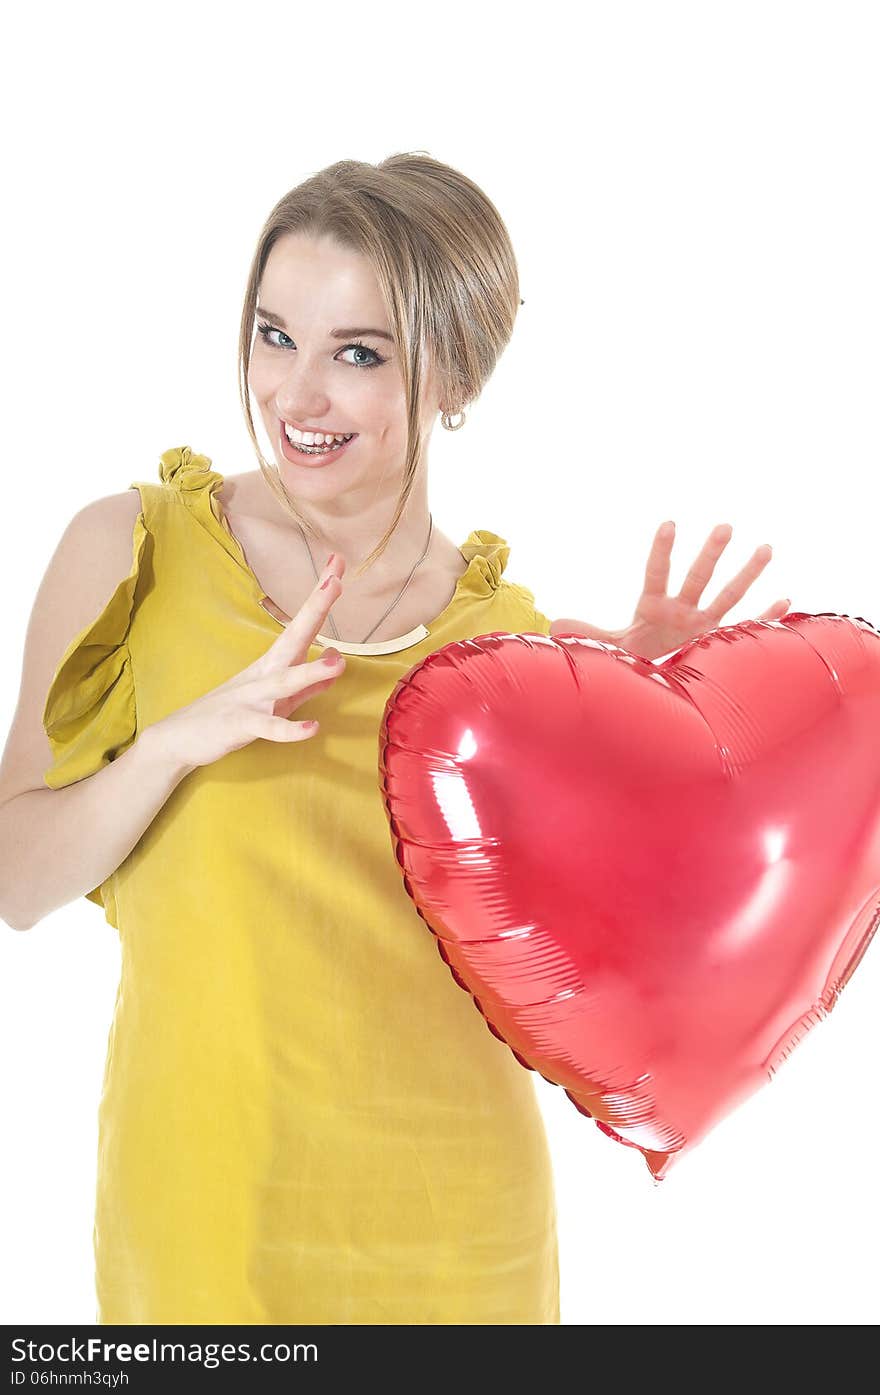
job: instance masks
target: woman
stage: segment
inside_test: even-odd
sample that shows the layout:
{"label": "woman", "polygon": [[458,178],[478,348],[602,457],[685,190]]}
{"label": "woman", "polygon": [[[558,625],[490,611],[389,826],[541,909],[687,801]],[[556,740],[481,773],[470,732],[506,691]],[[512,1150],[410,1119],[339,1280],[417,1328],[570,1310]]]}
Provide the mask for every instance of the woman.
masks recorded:
{"label": "woman", "polygon": [[[98,1323],[558,1324],[556,1219],[550,1159],[533,1081],[455,983],[410,902],[394,859],[377,774],[377,736],[386,699],[403,673],[443,644],[493,631],[553,633],[530,591],[503,576],[510,548],[498,534],[476,529],[460,548],[433,527],[427,499],[427,442],[438,413],[447,429],[479,395],[511,335],[520,300],[514,253],[498,211],[467,177],[422,154],[402,154],[374,166],[342,160],[283,196],[263,227],[248,278],[239,337],[242,403],[260,469],[225,478],[186,445],[162,454],[158,483],[141,481],[76,516],[43,584],[22,693],[47,692],[41,716],[53,763],[34,767],[36,744],[12,728],[1,799],[33,822],[33,845],[65,848],[39,880],[22,872],[9,920],[25,929],[85,888],[121,935],[122,969],[99,1110],[99,1162],[94,1235]],[[679,599],[664,597],[670,540],[658,534],[634,625],[615,636],[568,620],[555,625],[660,654],[718,622],[723,610],[699,612],[695,604],[727,539],[710,540]],[[122,540],[132,561],[116,585],[82,597],[81,625],[58,661],[45,668],[54,597],[77,582],[76,560],[87,546],[108,557]],[[273,447],[274,466],[259,455],[248,389]],[[723,593],[729,609],[767,557]]]}

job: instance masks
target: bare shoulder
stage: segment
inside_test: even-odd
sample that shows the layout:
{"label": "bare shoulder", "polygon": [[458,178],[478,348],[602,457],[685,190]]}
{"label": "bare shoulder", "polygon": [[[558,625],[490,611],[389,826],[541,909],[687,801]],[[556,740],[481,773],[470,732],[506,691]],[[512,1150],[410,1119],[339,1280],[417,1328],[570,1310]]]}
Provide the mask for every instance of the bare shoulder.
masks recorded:
{"label": "bare shoulder", "polygon": [[267,522],[284,521],[279,503],[272,494],[259,469],[235,474],[224,474],[222,484],[218,492],[224,512]]}
{"label": "bare shoulder", "polygon": [[[117,547],[120,535],[127,531],[130,541],[134,524],[142,509],[140,493],[135,487],[121,492],[101,497],[86,504],[72,516],[60,538],[53,561],[58,550],[67,546],[79,547],[91,543],[99,553],[109,547],[112,552]],[[95,562],[100,561],[96,553]]]}
{"label": "bare shoulder", "polygon": [[45,788],[43,777],[52,760],[51,749],[42,725],[42,715],[49,687],[62,656],[70,641],[95,620],[131,569],[134,525],[141,508],[139,491],[134,489],[92,500],[73,515],[56,544],[34,598],[25,637],[19,693],[16,709],[0,763],[0,805],[28,790]]}

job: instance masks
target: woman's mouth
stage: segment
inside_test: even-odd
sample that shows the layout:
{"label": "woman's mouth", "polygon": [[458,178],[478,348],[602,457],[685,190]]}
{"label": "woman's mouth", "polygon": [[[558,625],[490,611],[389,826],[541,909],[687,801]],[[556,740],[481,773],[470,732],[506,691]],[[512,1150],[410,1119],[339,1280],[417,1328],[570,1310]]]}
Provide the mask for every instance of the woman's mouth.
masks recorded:
{"label": "woman's mouth", "polygon": [[282,452],[287,459],[294,463],[312,466],[330,463],[338,459],[357,437],[358,433],[346,433],[348,438],[333,444],[309,444],[292,440],[288,436],[284,421],[279,420],[279,435]]}

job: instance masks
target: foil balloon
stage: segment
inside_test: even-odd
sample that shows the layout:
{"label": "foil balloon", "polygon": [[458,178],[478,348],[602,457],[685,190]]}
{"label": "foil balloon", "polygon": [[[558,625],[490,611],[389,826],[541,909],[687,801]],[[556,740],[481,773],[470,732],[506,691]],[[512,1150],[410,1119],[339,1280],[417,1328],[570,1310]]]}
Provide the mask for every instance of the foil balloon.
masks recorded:
{"label": "foil balloon", "polygon": [[597,640],[568,635],[494,633],[443,646],[402,676],[386,703],[380,734],[379,776],[393,847],[407,891],[459,987],[469,992],[489,1027],[523,1065],[553,1083],[610,1138],[640,1150],[658,1180],[724,1116],[768,1080],[810,1027],[828,1015],[876,931],[880,910],[880,632],[860,617],[795,613],[773,622],[751,621],[710,631],[653,663]]}

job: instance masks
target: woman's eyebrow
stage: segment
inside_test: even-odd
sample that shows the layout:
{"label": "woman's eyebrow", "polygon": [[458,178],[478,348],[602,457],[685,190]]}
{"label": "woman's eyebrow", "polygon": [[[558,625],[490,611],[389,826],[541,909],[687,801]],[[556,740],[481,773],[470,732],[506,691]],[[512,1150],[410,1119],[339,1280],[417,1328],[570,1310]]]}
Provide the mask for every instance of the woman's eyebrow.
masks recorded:
{"label": "woman's eyebrow", "polygon": [[[393,343],[393,336],[385,330],[374,328],[363,328],[355,327],[334,330],[330,332],[330,337],[339,339],[363,335],[370,335],[388,340]],[[256,313],[267,320],[276,324],[286,331],[286,326],[283,318],[267,309],[257,306]]]}

